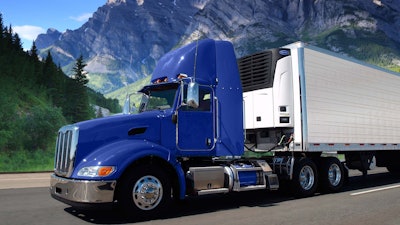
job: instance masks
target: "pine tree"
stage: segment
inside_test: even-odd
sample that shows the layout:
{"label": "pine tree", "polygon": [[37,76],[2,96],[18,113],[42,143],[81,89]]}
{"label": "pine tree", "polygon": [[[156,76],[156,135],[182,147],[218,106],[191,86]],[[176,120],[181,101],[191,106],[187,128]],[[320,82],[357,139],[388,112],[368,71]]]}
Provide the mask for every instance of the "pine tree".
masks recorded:
{"label": "pine tree", "polygon": [[[0,33],[3,34],[3,29],[4,27],[3,20],[3,16],[1,12],[0,13],[0,25],[1,31],[2,33]],[[2,37],[2,35],[0,37],[1,39]]]}
{"label": "pine tree", "polygon": [[31,49],[29,52],[30,61],[32,62],[32,66],[34,67],[32,77],[33,83],[34,81],[36,85],[42,85],[39,83],[39,79],[43,76],[41,76],[43,69],[42,70],[43,64],[39,59],[37,52],[39,50],[37,50],[35,42],[33,42]]}
{"label": "pine tree", "polygon": [[72,122],[76,122],[89,119],[95,116],[93,111],[89,103],[89,99],[88,92],[86,86],[87,82],[88,84],[87,72],[83,70],[86,65],[83,60],[83,56],[81,54],[75,64],[73,69],[74,73],[72,77],[74,82],[69,83],[68,93],[73,102],[68,101],[67,112],[68,116]]}
{"label": "pine tree", "polygon": [[39,76],[39,84],[43,85],[47,88],[49,89],[54,88],[52,77],[53,74],[57,72],[56,71],[55,65],[53,61],[52,55],[51,54],[49,50],[43,66],[43,70],[41,76],[40,78]]}
{"label": "pine tree", "polygon": [[37,61],[39,60],[37,52],[38,50],[36,46],[35,41],[33,41],[32,46],[29,52],[29,54],[32,58],[33,60]]}
{"label": "pine tree", "polygon": [[22,51],[23,49],[21,40],[18,34],[16,32],[13,36],[13,44],[14,50],[18,51]]}
{"label": "pine tree", "polygon": [[2,14],[0,12],[0,52],[4,51],[4,44],[5,30],[3,22]]}
{"label": "pine tree", "polygon": [[87,76],[87,72],[83,70],[86,65],[83,60],[83,58],[82,53],[79,58],[77,60],[73,69],[74,74],[73,76],[75,80],[83,86],[86,86],[89,80],[88,80]]}
{"label": "pine tree", "polygon": [[13,36],[12,34],[13,32],[11,24],[7,29],[7,27],[3,29],[4,39],[5,48],[9,50],[11,50],[13,42]]}

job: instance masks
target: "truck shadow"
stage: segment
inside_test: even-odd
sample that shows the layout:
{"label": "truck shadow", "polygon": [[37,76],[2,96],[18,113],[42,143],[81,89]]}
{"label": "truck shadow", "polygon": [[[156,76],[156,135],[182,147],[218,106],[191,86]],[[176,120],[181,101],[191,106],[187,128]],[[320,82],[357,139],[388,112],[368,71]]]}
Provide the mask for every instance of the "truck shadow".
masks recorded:
{"label": "truck shadow", "polygon": [[237,193],[231,193],[223,195],[213,195],[190,197],[186,199],[172,204],[169,208],[167,212],[162,215],[155,215],[154,218],[140,218],[133,216],[128,216],[122,212],[118,212],[117,208],[96,210],[96,209],[85,210],[81,209],[76,209],[72,207],[66,208],[65,211],[74,216],[91,223],[98,224],[121,224],[141,222],[153,220],[170,219],[187,216],[214,212],[233,209],[243,207],[271,207],[282,201],[290,200],[290,197],[279,194],[276,192],[269,192],[265,191],[257,191]]}
{"label": "truck shadow", "polygon": [[[273,207],[282,202],[296,199],[289,194],[278,191],[271,192],[262,190],[258,191],[235,193],[231,193],[223,195],[210,195],[206,196],[190,197],[184,200],[174,204],[169,208],[168,212],[163,215],[158,215],[153,218],[138,218],[134,216],[129,216],[117,211],[117,209],[100,210],[96,209],[86,210],[77,209],[70,207],[65,209],[66,212],[89,223],[98,224],[121,224],[134,223],[155,220],[170,219],[188,216],[234,209],[242,207]],[[362,189],[369,188],[379,187],[400,182],[398,178],[393,177],[390,173],[383,172],[379,173],[371,174],[365,177],[361,175],[357,175],[349,177],[349,183],[343,188],[342,192],[350,192]]]}

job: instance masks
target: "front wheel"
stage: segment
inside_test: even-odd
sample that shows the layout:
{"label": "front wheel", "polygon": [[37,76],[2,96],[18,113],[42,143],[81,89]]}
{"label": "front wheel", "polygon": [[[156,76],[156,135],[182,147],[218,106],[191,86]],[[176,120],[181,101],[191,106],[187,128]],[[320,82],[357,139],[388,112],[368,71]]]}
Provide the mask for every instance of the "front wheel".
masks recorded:
{"label": "front wheel", "polygon": [[293,179],[291,183],[292,190],[295,196],[300,197],[307,197],[312,196],[315,192],[317,188],[318,180],[318,175],[317,168],[315,164],[311,159],[307,158],[301,158],[295,160],[293,174]]}
{"label": "front wheel", "polygon": [[127,174],[124,177],[121,181],[121,185],[118,200],[123,211],[131,215],[143,216],[156,215],[164,210],[171,200],[171,184],[166,173],[161,169],[155,166],[149,165],[143,165],[134,168]]}

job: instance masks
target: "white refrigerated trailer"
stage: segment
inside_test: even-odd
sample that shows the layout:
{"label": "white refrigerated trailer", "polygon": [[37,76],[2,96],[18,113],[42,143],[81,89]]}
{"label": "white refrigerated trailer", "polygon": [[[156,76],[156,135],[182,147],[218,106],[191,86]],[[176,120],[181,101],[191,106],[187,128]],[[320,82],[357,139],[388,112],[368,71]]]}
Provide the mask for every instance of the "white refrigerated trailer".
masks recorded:
{"label": "white refrigerated trailer", "polygon": [[[152,83],[141,88],[142,98],[138,113],[130,113],[130,100],[127,96],[124,114],[111,117],[81,122],[61,128],[58,135],[55,160],[55,172],[52,176],[50,191],[54,198],[74,206],[116,203],[130,215],[154,216],[167,209],[172,196],[177,199],[183,199],[187,196],[258,190],[273,190],[284,188],[301,197],[313,195],[319,186],[321,191],[332,192],[339,191],[344,184],[347,168],[360,170],[365,174],[375,166],[385,166],[394,174],[400,175],[400,75],[395,73],[299,42],[280,48],[260,52],[237,60],[231,43],[206,39],[195,42],[172,51],[161,58],[152,76]],[[246,154],[245,149],[256,152],[272,152],[267,154],[258,155]],[[332,153],[344,154],[341,160]]]}
{"label": "white refrigerated trailer", "polygon": [[[241,58],[238,62],[243,88],[246,136],[246,147],[252,151],[273,151],[274,155],[272,164],[274,171],[282,177],[286,175],[297,184],[306,178],[296,191],[306,195],[315,191],[314,183],[318,178],[324,189],[331,191],[339,190],[342,184],[346,168],[357,169],[365,173],[377,165],[387,167],[389,171],[398,174],[400,170],[400,75],[396,73],[300,42],[296,42],[281,48],[269,50]],[[325,157],[326,153],[337,153],[345,155],[345,165],[334,157]]]}

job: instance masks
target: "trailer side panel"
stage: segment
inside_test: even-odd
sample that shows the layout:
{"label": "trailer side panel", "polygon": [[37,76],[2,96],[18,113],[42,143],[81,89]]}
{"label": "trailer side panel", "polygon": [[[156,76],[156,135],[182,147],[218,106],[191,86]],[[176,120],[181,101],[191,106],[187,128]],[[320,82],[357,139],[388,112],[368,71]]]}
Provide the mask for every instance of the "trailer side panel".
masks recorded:
{"label": "trailer side panel", "polygon": [[399,149],[400,141],[400,78],[397,74],[352,60],[341,57],[333,56],[332,53],[324,52],[320,49],[306,46],[304,50],[304,61],[306,96],[308,140],[309,151],[330,150],[363,150],[368,149],[372,150]]}

